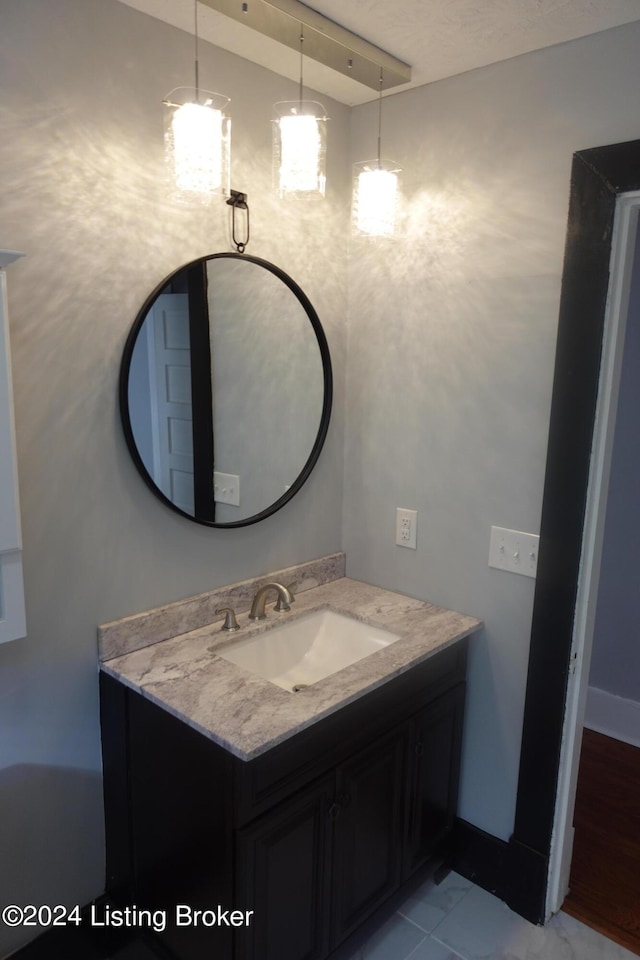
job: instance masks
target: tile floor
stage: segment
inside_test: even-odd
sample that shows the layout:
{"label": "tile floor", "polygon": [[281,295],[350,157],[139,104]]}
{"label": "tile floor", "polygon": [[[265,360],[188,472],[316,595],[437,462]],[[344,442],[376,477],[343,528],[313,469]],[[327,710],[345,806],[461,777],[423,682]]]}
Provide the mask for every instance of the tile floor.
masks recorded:
{"label": "tile floor", "polygon": [[473,960],[637,960],[637,956],[576,920],[561,912],[544,928],[533,925],[512,912],[503,902],[453,872],[437,887],[428,880],[349,960]]}

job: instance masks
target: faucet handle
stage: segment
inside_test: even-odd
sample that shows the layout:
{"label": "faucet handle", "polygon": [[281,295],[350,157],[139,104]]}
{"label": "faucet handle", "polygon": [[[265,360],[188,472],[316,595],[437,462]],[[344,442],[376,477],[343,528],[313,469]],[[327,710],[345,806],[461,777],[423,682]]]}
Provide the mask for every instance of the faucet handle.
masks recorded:
{"label": "faucet handle", "polygon": [[221,628],[222,631],[236,631],[240,629],[234,611],[232,607],[224,607],[215,610],[215,614],[225,614],[225,620],[223,625]]}
{"label": "faucet handle", "polygon": [[274,607],[274,611],[278,612],[289,611],[291,603],[295,602],[295,597],[293,591],[298,584],[294,582],[285,588],[288,594],[288,598],[285,598],[284,594],[279,592],[277,601]]}

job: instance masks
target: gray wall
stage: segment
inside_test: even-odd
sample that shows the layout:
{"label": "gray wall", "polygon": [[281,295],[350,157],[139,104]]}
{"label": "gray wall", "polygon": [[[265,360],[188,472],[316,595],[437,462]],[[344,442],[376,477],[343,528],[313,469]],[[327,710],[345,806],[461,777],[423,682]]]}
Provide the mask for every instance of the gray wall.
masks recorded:
{"label": "gray wall", "polygon": [[640,565],[638,561],[638,544],[640,533],[640,431],[637,413],[640,409],[640,382],[638,378],[640,367],[640,236],[637,236],[615,429],[606,512],[602,559],[598,592],[589,684],[594,687],[636,702],[640,702],[640,646],[637,626],[640,615]]}
{"label": "gray wall", "polygon": [[[103,890],[103,834],[97,684],[97,624],[301,560],[328,554],[341,547],[342,422],[346,324],[346,264],[334,241],[346,234],[348,108],[328,100],[331,128],[330,184],[325,203],[300,218],[297,209],[280,204],[271,191],[271,103],[297,96],[297,85],[203,43],[200,58],[200,83],[232,97],[233,127],[232,186],[248,192],[252,215],[251,253],[276,262],[305,289],[326,327],[336,374],[336,404],[330,432],[318,466],[300,494],[278,514],[257,526],[231,531],[209,530],[172,514],[150,494],[131,463],[120,428],[116,400],[119,361],[127,332],[147,294],[175,267],[197,256],[228,249],[228,209],[222,202],[208,210],[179,208],[166,198],[163,182],[162,99],[174,86],[192,82],[193,38],[110,0],[0,0],[0,246],[26,251],[29,257],[8,271],[29,638],[0,647],[0,902],[85,903]],[[34,934],[0,928],[0,957]]]}
{"label": "gray wall", "polygon": [[[574,150],[639,137],[637,94],[640,82],[640,23],[629,25],[384,99],[382,153],[402,165],[408,216],[405,241],[390,248],[353,241],[351,251],[343,539],[349,574],[483,617],[487,631],[472,643],[460,815],[489,832],[507,839],[513,827],[534,581],[487,567],[491,524],[534,532],[539,529],[571,159]],[[352,161],[376,156],[376,106],[358,106],[352,114]],[[418,549],[414,552],[394,545],[395,507],[418,509]]]}

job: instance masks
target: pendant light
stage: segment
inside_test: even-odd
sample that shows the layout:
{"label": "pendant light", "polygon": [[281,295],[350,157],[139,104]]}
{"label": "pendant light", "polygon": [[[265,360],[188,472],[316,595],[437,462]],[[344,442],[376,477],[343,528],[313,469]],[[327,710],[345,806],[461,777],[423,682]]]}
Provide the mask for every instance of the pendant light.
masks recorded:
{"label": "pendant light", "polygon": [[320,102],[303,100],[303,53],[304,33],[302,23],[300,29],[300,68],[299,97],[297,101],[278,102],[274,106],[273,133],[273,157],[274,185],[280,197],[293,196],[324,196],[326,180],[326,110]]}
{"label": "pendant light", "polygon": [[395,162],[381,158],[381,132],[383,72],[381,67],[379,80],[378,121],[378,144],[377,159],[354,164],[352,203],[352,231],[354,236],[376,238],[392,238],[398,234],[401,208],[401,170]]}
{"label": "pendant light", "polygon": [[195,42],[195,87],[177,87],[165,99],[165,156],[176,199],[186,202],[209,203],[215,196],[229,196],[230,144],[230,119],[227,113],[229,98],[199,88],[198,37],[198,2],[194,0]]}

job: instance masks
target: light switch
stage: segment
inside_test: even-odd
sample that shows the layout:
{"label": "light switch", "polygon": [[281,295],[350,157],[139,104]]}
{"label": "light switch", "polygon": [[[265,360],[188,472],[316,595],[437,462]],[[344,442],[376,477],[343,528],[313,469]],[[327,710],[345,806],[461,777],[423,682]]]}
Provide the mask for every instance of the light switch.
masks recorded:
{"label": "light switch", "polygon": [[491,533],[489,559],[489,566],[498,569],[516,573],[535,578],[537,570],[537,566],[539,539],[538,535],[492,526]]}
{"label": "light switch", "polygon": [[239,482],[239,476],[222,473],[218,471],[214,471],[214,498],[215,502],[238,506],[240,505]]}

